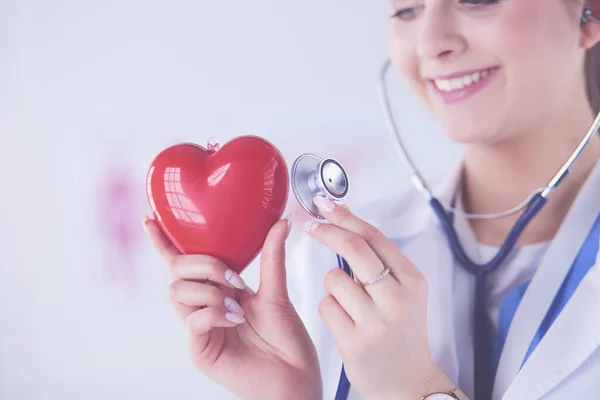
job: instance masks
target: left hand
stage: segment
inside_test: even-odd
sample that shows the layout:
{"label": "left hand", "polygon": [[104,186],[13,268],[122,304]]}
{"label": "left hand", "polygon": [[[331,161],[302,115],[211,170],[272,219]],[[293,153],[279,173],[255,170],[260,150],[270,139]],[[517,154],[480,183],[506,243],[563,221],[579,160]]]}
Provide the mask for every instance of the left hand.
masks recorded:
{"label": "left hand", "polygon": [[448,392],[456,388],[436,365],[430,353],[427,325],[427,284],[423,275],[380,231],[351,213],[347,208],[321,197],[314,201],[330,224],[323,224],[313,221],[306,224],[305,229],[310,236],[345,258],[358,281],[366,282],[383,272],[387,266],[391,273],[376,283],[366,286],[355,281],[338,267],[333,269],[326,275],[325,288],[328,295],[319,303],[319,313],[323,317],[337,344],[350,382],[365,399],[418,399],[433,392]]}

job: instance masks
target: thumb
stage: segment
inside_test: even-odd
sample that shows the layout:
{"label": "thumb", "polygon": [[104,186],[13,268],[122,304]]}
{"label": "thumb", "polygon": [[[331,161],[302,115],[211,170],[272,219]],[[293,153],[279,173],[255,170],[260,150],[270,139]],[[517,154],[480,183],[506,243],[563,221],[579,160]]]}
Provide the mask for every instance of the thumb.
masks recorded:
{"label": "thumb", "polygon": [[286,278],[285,255],[285,243],[291,227],[291,215],[289,215],[272,226],[268,234],[263,245],[260,262],[260,283],[257,295],[271,301],[289,301]]}

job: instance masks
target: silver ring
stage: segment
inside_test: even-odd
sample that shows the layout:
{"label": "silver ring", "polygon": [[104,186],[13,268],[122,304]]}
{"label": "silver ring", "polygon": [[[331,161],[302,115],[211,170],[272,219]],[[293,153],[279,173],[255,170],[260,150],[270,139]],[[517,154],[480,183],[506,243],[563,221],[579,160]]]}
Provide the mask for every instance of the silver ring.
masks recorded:
{"label": "silver ring", "polygon": [[384,271],[375,277],[371,279],[370,279],[366,284],[362,285],[366,287],[372,285],[380,281],[390,274],[390,270],[389,268],[385,268]]}

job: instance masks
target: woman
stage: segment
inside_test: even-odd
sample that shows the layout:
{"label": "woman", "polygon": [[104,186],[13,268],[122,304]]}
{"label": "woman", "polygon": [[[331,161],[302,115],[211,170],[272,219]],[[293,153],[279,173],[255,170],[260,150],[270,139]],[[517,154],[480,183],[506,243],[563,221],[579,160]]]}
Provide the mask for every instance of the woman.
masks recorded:
{"label": "woman", "polygon": [[[486,279],[486,321],[473,321],[475,277],[454,261],[439,223],[421,197],[415,196],[378,203],[355,214],[320,197],[314,200],[331,224],[308,223],[307,234],[288,262],[289,281],[298,284],[287,290],[284,243],[290,222],[289,218],[274,225],[266,240],[261,257],[259,292],[254,293],[221,261],[202,255],[180,255],[152,220],[144,219],[145,227],[175,278],[170,290],[174,306],[187,327],[192,361],[203,374],[244,399],[332,399],[336,389],[342,360],[352,388],[350,399],[419,399],[437,393],[462,399],[574,399],[600,396],[600,312],[600,274],[592,259],[574,274],[576,255],[570,258],[562,246],[572,240],[579,249],[586,238],[600,233],[592,224],[600,212],[600,167],[596,167],[600,149],[600,140],[596,135],[542,211],[530,222],[507,261]],[[600,24],[585,14],[582,0],[394,0],[391,22],[391,57],[394,65],[451,138],[467,145],[458,169],[434,192],[461,211],[479,214],[498,213],[514,207],[549,180],[570,155],[591,124],[600,106],[594,61],[597,56]],[[480,264],[493,256],[520,214],[496,219],[467,219],[458,211],[453,223],[469,256]],[[489,354],[474,354],[473,324],[490,323]],[[571,292],[559,313],[549,317],[557,290]],[[355,281],[334,265],[336,252],[347,260],[356,277]],[[591,241],[595,256],[598,249],[598,236]],[[477,356],[485,364],[473,364]]]}

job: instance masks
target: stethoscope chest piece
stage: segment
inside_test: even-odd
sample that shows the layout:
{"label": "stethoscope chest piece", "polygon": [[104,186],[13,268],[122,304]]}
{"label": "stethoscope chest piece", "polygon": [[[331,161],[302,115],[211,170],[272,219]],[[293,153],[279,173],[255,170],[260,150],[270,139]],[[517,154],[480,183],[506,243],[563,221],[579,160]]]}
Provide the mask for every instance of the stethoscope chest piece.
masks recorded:
{"label": "stethoscope chest piece", "polygon": [[333,201],[338,201],[344,199],[348,193],[348,178],[346,172],[339,162],[330,158],[323,159],[313,154],[303,154],[296,159],[293,164],[291,174],[291,183],[294,195],[301,206],[311,215],[319,219],[324,219],[319,210],[313,202],[314,195],[322,195]]}

